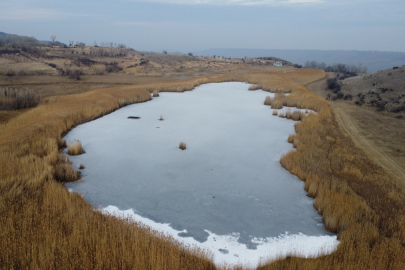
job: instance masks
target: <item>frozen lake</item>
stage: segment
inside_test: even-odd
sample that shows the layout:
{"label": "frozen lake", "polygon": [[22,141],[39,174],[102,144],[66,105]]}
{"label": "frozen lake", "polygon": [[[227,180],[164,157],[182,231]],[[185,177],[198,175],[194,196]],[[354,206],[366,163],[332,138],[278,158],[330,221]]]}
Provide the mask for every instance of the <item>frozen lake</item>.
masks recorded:
{"label": "frozen lake", "polygon": [[[227,83],[202,85],[191,91],[183,93],[163,93],[149,102],[127,106],[96,120],[79,126],[70,131],[65,138],[68,143],[76,138],[81,141],[86,154],[70,157],[74,165],[85,164],[83,181],[65,184],[68,188],[85,194],[87,201],[107,211],[132,215],[135,219],[171,234],[180,240],[207,248],[214,253],[216,263],[226,262],[231,263],[239,262],[254,265],[262,258],[269,258],[288,253],[297,253],[303,256],[312,256],[333,251],[337,245],[336,235],[326,232],[323,228],[322,218],[313,207],[313,199],[307,198],[303,182],[280,166],[280,156],[293,148],[287,141],[288,135],[295,133],[293,120],[272,116],[271,107],[263,105],[265,97],[272,94],[262,91],[248,91],[249,84],[231,82]],[[187,149],[183,151],[178,148],[180,141],[187,143]],[[139,120],[127,119],[128,116],[140,116]],[[159,122],[160,114],[165,119]]]}

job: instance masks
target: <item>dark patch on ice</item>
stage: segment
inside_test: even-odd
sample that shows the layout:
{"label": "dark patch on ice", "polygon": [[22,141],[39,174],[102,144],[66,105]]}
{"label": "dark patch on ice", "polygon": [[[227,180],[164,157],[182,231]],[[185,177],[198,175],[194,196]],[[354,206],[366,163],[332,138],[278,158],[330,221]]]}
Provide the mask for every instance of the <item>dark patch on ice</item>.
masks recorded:
{"label": "dark patch on ice", "polygon": [[219,249],[219,251],[223,254],[227,254],[230,252],[226,249]]}
{"label": "dark patch on ice", "polygon": [[134,116],[128,116],[128,119],[140,119],[140,117]]}
{"label": "dark patch on ice", "polygon": [[253,244],[251,237],[244,235],[246,234],[241,234],[238,239],[238,242],[241,243],[245,244],[247,248],[248,249],[252,250],[256,250],[258,245],[260,244],[254,243]]}
{"label": "dark patch on ice", "polygon": [[209,234],[205,231],[204,230],[192,229],[187,229],[187,232],[184,232],[178,233],[178,236],[183,237],[191,237],[195,239],[197,241],[201,243],[202,243],[208,240],[208,238]]}
{"label": "dark patch on ice", "polygon": [[237,254],[235,254],[232,256],[239,257],[239,255]]}

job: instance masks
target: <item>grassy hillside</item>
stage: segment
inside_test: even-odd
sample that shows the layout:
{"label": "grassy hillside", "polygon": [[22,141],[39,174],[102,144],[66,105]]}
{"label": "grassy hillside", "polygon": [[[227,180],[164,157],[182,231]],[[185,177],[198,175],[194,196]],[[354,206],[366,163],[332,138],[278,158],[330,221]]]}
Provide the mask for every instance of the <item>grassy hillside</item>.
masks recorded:
{"label": "grassy hillside", "polygon": [[375,111],[401,119],[405,119],[405,66],[394,68],[371,74],[354,77],[339,81],[344,85],[343,91],[352,95],[354,103],[359,106],[366,106],[374,109]]}

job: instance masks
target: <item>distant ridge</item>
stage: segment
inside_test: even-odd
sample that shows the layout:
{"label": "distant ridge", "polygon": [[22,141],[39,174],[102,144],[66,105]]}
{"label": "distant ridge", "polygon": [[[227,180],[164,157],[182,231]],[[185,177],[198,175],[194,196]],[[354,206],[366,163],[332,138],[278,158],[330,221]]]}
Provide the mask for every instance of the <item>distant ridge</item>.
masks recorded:
{"label": "distant ridge", "polygon": [[67,45],[61,42],[57,41],[56,41],[53,43],[52,41],[40,40],[35,39],[37,38],[32,37],[24,36],[13,34],[9,34],[4,32],[0,32],[0,39],[6,40],[4,39],[9,38],[11,38],[15,40],[22,41],[26,40],[24,41],[30,40],[30,42],[33,42],[47,45],[51,45],[51,44],[59,46],[63,46]]}
{"label": "distant ridge", "polygon": [[253,49],[223,48],[214,48],[195,52],[194,55],[199,56],[209,56],[216,55],[222,57],[242,58],[246,56],[247,58],[266,57],[278,57],[297,64],[304,65],[307,60],[311,61],[324,62],[328,65],[331,65],[335,63],[352,64],[357,65],[360,63],[368,67],[368,72],[371,73],[391,68],[394,66],[401,66],[405,65],[405,52],[364,51],[326,50],[292,50],[270,49]]}

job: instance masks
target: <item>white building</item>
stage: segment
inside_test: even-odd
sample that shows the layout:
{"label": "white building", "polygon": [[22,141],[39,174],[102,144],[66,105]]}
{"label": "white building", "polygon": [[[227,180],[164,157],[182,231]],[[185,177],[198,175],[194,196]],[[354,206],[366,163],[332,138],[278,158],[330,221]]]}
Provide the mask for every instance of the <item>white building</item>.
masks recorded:
{"label": "white building", "polygon": [[273,65],[276,66],[282,66],[282,63],[278,61],[276,62],[274,62]]}

